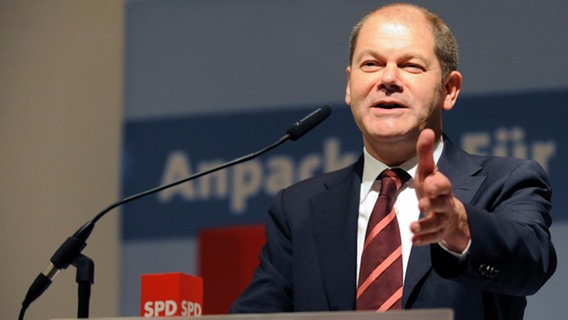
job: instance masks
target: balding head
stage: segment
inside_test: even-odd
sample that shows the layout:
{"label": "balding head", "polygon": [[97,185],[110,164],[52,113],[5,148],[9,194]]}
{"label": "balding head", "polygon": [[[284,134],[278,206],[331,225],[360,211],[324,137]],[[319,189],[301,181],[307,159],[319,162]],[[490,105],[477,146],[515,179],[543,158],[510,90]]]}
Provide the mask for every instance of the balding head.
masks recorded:
{"label": "balding head", "polygon": [[434,42],[434,50],[439,61],[442,71],[442,78],[444,78],[452,71],[457,70],[458,62],[458,49],[457,42],[452,32],[442,19],[433,13],[422,7],[412,4],[398,3],[394,3],[377,8],[366,15],[354,26],[350,37],[349,52],[349,65],[351,65],[356,47],[359,34],[361,29],[367,20],[371,17],[379,15],[387,17],[395,21],[406,22],[413,22],[417,17],[421,17],[426,20],[431,29]]}

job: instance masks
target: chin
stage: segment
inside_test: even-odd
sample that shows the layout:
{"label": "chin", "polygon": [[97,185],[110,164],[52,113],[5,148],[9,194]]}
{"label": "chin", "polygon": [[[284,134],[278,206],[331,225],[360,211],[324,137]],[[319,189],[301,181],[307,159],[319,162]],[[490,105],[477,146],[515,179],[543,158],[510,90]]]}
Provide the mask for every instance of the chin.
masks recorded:
{"label": "chin", "polygon": [[404,131],[385,131],[375,132],[371,135],[374,141],[385,143],[397,143],[401,142],[410,141],[415,142],[418,136],[415,131]]}

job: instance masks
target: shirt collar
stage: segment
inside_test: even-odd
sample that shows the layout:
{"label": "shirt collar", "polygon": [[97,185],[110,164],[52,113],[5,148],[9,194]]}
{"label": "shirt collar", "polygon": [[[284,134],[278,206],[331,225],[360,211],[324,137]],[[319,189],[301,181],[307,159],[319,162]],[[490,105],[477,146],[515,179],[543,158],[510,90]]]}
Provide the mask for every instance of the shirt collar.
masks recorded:
{"label": "shirt collar", "polygon": [[[362,179],[360,197],[360,202],[362,203],[370,192],[374,182],[379,174],[383,171],[390,168],[390,167],[371,156],[365,147],[363,148],[364,160],[363,175]],[[405,170],[411,177],[411,181],[414,179],[417,167],[417,158],[413,157],[399,166],[398,167]],[[434,147],[433,158],[434,156],[434,162],[437,163],[442,153],[444,144],[442,137],[436,143]]]}

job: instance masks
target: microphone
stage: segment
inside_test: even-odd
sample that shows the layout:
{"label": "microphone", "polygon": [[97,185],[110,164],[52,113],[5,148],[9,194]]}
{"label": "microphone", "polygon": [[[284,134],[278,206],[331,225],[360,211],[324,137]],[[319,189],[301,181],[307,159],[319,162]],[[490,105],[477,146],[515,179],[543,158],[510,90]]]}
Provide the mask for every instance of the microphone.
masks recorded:
{"label": "microphone", "polygon": [[103,217],[106,213],[119,206],[141,198],[198,178],[217,171],[255,158],[273,149],[289,140],[295,141],[322,122],[330,115],[331,111],[330,107],[325,105],[312,112],[302,119],[293,124],[279,140],[274,143],[255,152],[225,163],[205,171],[200,172],[183,179],[164,185],[127,197],[112,204],[98,214],[80,228],[60,246],[51,258],[50,262],[44,271],[38,275],[30,287],[24,299],[20,313],[19,320],[23,320],[25,311],[33,301],[43,294],[60,271],[67,268],[71,264],[81,255],[81,251],[87,246],[86,241],[90,235],[97,221]]}
{"label": "microphone", "polygon": [[290,140],[294,141],[297,140],[324,120],[331,114],[331,110],[329,106],[324,105],[311,113],[302,119],[298,121],[293,125],[286,131],[289,136]]}

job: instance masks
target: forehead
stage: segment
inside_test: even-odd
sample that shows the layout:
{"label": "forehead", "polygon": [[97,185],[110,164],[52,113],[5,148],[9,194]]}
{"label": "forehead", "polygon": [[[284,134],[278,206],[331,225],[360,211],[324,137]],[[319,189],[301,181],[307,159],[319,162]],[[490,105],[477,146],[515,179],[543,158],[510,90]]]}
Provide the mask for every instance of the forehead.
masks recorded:
{"label": "forehead", "polygon": [[358,38],[356,48],[360,43],[367,44],[377,41],[383,41],[383,44],[388,43],[389,46],[413,46],[415,49],[434,50],[434,38],[431,26],[422,12],[414,8],[408,7],[386,8],[369,15],[362,25]]}

